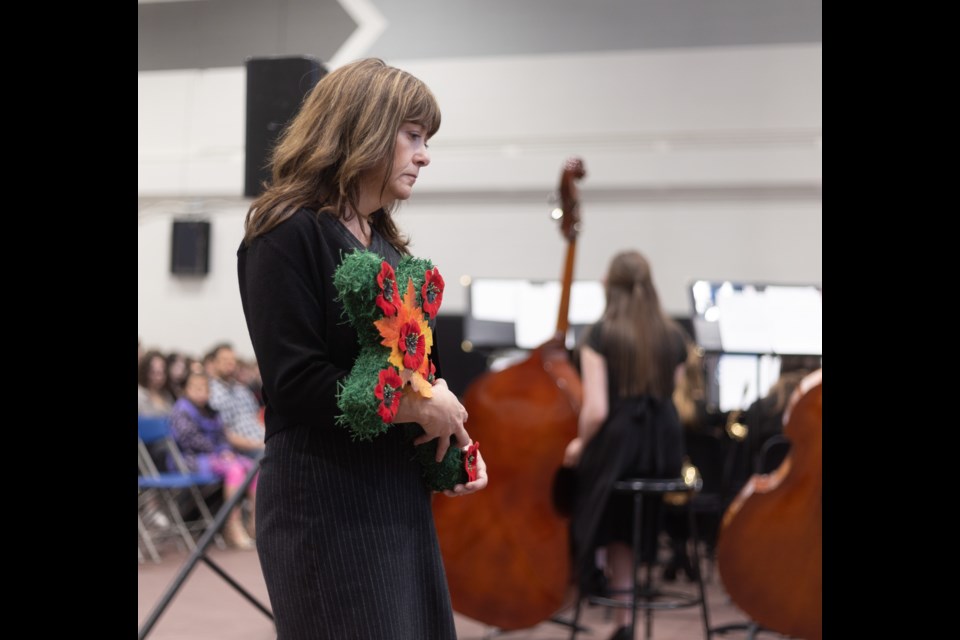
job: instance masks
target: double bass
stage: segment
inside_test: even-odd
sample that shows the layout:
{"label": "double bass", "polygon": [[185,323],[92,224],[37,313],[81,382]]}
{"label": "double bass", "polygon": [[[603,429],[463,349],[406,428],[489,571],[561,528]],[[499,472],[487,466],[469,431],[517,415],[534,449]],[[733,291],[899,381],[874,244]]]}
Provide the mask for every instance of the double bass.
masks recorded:
{"label": "double bass", "polygon": [[798,387],[784,416],[784,434],[791,442],[790,452],[778,468],[769,474],[752,476],[725,512],[718,539],[716,555],[718,571],[731,600],[756,623],[767,629],[805,640],[822,640],[822,368],[805,377]]}
{"label": "double bass", "polygon": [[532,627],[562,609],[570,580],[568,520],[554,509],[551,492],[552,479],[562,462],[566,445],[575,437],[582,394],[580,379],[565,349],[576,240],[580,218],[576,182],[586,175],[582,160],[573,157],[566,162],[560,180],[561,230],[567,242],[558,320],[554,336],[529,354],[525,360],[499,371],[482,373],[465,391],[463,403],[469,414],[467,428],[473,440],[481,443],[491,482],[484,490],[465,498],[434,501],[433,511],[454,611],[505,631]]}

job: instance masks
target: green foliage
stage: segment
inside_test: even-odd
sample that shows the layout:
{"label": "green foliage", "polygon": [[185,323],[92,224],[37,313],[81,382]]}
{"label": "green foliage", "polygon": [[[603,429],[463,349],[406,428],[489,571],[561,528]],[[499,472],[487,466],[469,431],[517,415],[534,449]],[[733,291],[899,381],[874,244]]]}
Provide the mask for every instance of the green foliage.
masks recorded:
{"label": "green foliage", "polygon": [[[458,484],[463,484],[467,482],[467,476],[463,460],[463,453],[453,442],[448,449],[443,460],[439,464],[435,461],[437,446],[437,440],[435,439],[414,448],[414,457],[422,467],[424,480],[431,490],[438,491],[449,489]],[[422,429],[418,427],[419,430],[422,434]]]}
{"label": "green foliage", "polygon": [[382,258],[373,252],[362,250],[356,250],[348,255],[334,273],[334,284],[338,293],[338,299],[342,304],[349,323],[357,330],[362,348],[379,335],[373,323],[383,315],[374,302],[379,291],[377,277],[381,268]]}
{"label": "green foliage", "polygon": [[403,257],[399,263],[395,271],[397,276],[397,281],[401,296],[405,295],[409,279],[413,280],[417,297],[417,304],[422,306],[421,291],[426,278],[425,275],[428,270],[433,269],[434,265],[427,259],[416,258],[408,255]]}
{"label": "green foliage", "polygon": [[383,421],[377,410],[380,401],[374,395],[379,373],[387,364],[388,349],[378,344],[374,344],[369,348],[362,349],[349,374],[339,385],[337,400],[341,413],[337,418],[337,424],[349,429],[354,440],[369,441],[378,435],[387,431],[391,425]]}

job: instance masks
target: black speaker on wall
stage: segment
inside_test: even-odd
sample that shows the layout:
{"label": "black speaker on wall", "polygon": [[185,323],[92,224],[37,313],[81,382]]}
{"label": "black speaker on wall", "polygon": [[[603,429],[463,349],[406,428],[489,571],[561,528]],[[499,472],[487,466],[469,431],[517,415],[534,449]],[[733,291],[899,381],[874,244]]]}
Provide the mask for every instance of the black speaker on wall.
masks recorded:
{"label": "black speaker on wall", "polygon": [[268,182],[271,176],[268,165],[271,153],[279,135],[299,109],[305,96],[327,72],[319,60],[308,56],[252,58],[246,61],[246,116],[244,197],[256,197],[262,193],[264,182]]}
{"label": "black speaker on wall", "polygon": [[199,276],[206,275],[209,271],[210,222],[193,220],[174,220],[172,228],[171,255],[171,273],[175,275],[192,276]]}

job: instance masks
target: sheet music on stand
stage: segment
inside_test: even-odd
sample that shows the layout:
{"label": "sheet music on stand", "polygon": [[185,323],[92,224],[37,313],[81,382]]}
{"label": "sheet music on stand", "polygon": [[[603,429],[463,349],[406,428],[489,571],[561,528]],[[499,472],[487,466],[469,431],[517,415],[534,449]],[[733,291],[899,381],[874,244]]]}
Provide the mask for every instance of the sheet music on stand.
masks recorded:
{"label": "sheet music on stand", "polygon": [[715,381],[714,397],[721,411],[743,409],[766,393],[779,376],[781,355],[822,356],[822,295],[819,287],[814,285],[788,285],[699,280],[690,287],[694,307],[693,324],[696,342],[705,352],[718,355],[714,368]]}
{"label": "sheet music on stand", "polygon": [[[464,337],[475,347],[534,349],[550,339],[556,330],[561,291],[559,281],[535,281],[520,279],[477,279],[471,280],[468,293],[468,308],[464,318]],[[599,319],[605,304],[605,296],[601,281],[576,281],[571,284],[571,293],[569,320],[570,328],[567,338],[567,347],[572,349],[576,337],[583,328]]]}

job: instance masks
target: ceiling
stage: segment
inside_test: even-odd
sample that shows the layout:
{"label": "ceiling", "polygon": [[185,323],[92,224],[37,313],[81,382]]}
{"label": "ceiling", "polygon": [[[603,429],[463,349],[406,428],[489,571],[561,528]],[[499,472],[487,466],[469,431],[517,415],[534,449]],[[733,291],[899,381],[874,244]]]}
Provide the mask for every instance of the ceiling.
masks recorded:
{"label": "ceiling", "polygon": [[138,71],[242,66],[249,57],[311,55],[333,66],[357,57],[378,56],[387,60],[574,53],[603,51],[815,43],[822,42],[822,0],[544,0],[180,0],[174,1],[138,0]]}

